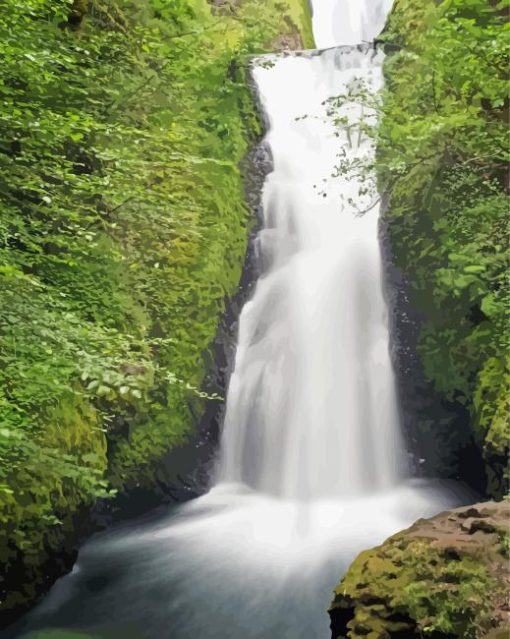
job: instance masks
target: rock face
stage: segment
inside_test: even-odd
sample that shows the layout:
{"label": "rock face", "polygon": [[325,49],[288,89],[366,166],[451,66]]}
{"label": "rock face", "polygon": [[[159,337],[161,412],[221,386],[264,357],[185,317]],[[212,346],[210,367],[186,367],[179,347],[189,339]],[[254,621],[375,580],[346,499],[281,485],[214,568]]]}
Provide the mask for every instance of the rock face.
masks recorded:
{"label": "rock face", "polygon": [[510,581],[509,573],[510,503],[505,501],[482,503],[445,512],[427,520],[419,520],[408,529],[393,536],[380,546],[362,553],[357,557],[335,591],[335,596],[330,608],[332,639],[415,639],[502,639],[509,636],[510,622],[508,596]]}
{"label": "rock face", "polygon": [[304,48],[301,35],[298,30],[295,30],[282,34],[270,42],[270,48],[275,51],[279,52],[286,51],[293,51],[300,50]]}

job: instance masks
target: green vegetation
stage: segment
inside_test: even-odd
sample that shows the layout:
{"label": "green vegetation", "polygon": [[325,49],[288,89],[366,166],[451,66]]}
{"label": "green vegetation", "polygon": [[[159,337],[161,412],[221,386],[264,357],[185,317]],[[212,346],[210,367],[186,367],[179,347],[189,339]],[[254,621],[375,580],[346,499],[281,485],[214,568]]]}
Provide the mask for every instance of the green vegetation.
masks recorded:
{"label": "green vegetation", "polygon": [[412,286],[412,304],[426,316],[421,335],[419,351],[426,376],[449,404],[465,407],[471,417],[471,430],[486,460],[488,494],[499,497],[506,492],[508,479],[509,405],[508,332],[508,213],[509,209],[508,136],[508,2],[449,0],[397,0],[383,38],[394,50],[385,63],[387,87],[382,97],[382,117],[377,133],[378,154],[376,165],[383,191],[390,195],[390,205],[386,215],[397,263],[403,268]]}
{"label": "green vegetation", "polygon": [[[375,161],[341,160],[338,173],[366,176],[367,171],[378,175],[379,191],[388,197],[389,205],[385,215],[395,259],[411,285],[411,304],[425,319],[420,336],[419,353],[427,381],[431,382],[453,414],[467,412],[470,434],[479,446],[486,463],[487,493],[501,498],[508,486],[509,401],[510,379],[508,360],[509,280],[508,219],[510,187],[508,133],[509,106],[508,89],[508,1],[464,0],[396,0],[382,39],[389,53],[385,63],[386,88],[377,97],[359,83],[330,101],[331,113],[339,127],[349,126],[336,110],[345,102],[357,101],[369,107],[359,133],[373,138],[378,146]],[[439,444],[451,437],[452,424],[433,424],[429,415],[419,427]],[[376,196],[375,189],[365,182],[359,194]]]}
{"label": "green vegetation", "polygon": [[[260,131],[246,80],[247,55],[265,50],[278,35],[304,33],[309,45],[310,29],[305,0],[252,0],[211,3],[199,0],[0,0],[0,197],[2,204],[0,236],[0,558],[4,570],[0,608],[11,608],[36,596],[41,567],[73,528],[73,515],[99,498],[167,479],[159,462],[169,450],[185,440],[211,389],[201,389],[208,352],[227,296],[237,288],[245,252],[248,220],[238,163]],[[14,575],[25,586],[20,590],[8,589]]]}
{"label": "green vegetation", "polygon": [[507,569],[504,551],[498,541],[508,535],[508,503],[498,505],[490,502],[473,507],[446,512],[430,520],[420,520],[408,530],[397,534],[378,547],[361,553],[353,563],[335,591],[335,598],[330,610],[336,637],[387,639],[391,637],[450,639],[477,639],[484,636],[490,631],[504,626],[507,619],[506,611]]}
{"label": "green vegetation", "polygon": [[[410,637],[414,637],[413,628],[417,622],[424,637],[439,633],[443,636],[450,636],[474,639],[480,635],[476,631],[479,623],[487,630],[490,617],[490,599],[486,596],[495,585],[483,563],[468,557],[453,563],[448,561],[447,553],[431,549],[429,544],[421,539],[410,542],[393,543],[376,555],[371,550],[361,554],[351,568],[346,579],[340,583],[341,592],[347,591],[351,583],[364,584],[370,579],[370,590],[371,604],[358,610],[351,624],[351,638],[370,635],[370,631],[377,639],[396,633],[408,632]],[[388,610],[406,610],[406,615],[398,616]]]}

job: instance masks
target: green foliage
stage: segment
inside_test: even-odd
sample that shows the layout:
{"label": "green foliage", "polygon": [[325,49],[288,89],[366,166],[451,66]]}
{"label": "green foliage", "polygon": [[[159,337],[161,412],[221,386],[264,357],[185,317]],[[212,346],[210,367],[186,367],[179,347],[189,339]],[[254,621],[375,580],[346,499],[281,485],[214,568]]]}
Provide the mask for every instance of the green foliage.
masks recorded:
{"label": "green foliage", "polygon": [[506,564],[504,560],[508,555],[509,507],[505,501],[497,503],[491,501],[444,512],[431,519],[420,519],[409,528],[391,537],[378,547],[362,552],[353,562],[337,587],[331,608],[332,628],[335,637],[386,639],[397,636],[409,639],[441,638],[448,639],[476,639],[489,636],[491,630],[498,629],[502,630],[506,620]]}
{"label": "green foliage", "polygon": [[397,50],[386,61],[387,86],[380,105],[381,119],[376,132],[378,149],[376,166],[382,190],[392,194],[387,217],[398,262],[408,275],[413,287],[412,303],[426,316],[419,347],[426,376],[447,401],[464,405],[472,414],[472,428],[487,460],[490,494],[500,496],[505,490],[504,468],[509,439],[508,414],[504,411],[508,385],[508,262],[508,107],[508,2],[489,3],[484,0],[445,0],[439,3],[419,0],[398,0],[383,38]]}
{"label": "green foliage", "polygon": [[58,547],[78,508],[120,490],[164,479],[157,463],[173,446],[184,441],[192,428],[192,408],[199,411],[214,389],[202,389],[205,362],[227,297],[237,286],[245,252],[248,220],[238,164],[260,129],[245,79],[249,55],[262,51],[277,34],[309,30],[304,3],[248,0],[233,7],[231,15],[213,15],[206,0],[0,0],[0,274],[2,294],[0,321],[0,557],[7,572],[13,561],[42,562],[48,549]]}
{"label": "green foliage", "polygon": [[487,466],[488,488],[490,494],[499,495],[503,493],[509,482],[509,471],[507,451],[509,435],[508,430],[508,422],[510,410],[510,396],[508,390],[510,386],[510,379],[508,359],[493,357],[486,360],[480,373],[474,395],[475,435],[483,448],[484,456],[490,462]]}
{"label": "green foliage", "polygon": [[[424,568],[423,556],[419,560],[419,550],[415,555],[414,548],[410,567],[417,579],[406,585],[403,593],[407,601],[413,618],[422,621],[424,637],[440,632],[470,639],[478,636],[478,628],[489,626],[491,615],[491,608],[487,593],[495,586],[486,567],[475,559],[466,556],[462,561],[446,563],[442,554],[426,553],[430,563]],[[422,544],[422,553],[425,549],[426,543]],[[437,565],[433,566],[435,558]]]}
{"label": "green foliage", "polygon": [[491,597],[498,592],[498,585],[482,559],[466,554],[455,560],[449,559],[449,550],[432,547],[431,542],[417,538],[405,541],[400,535],[392,538],[382,546],[359,555],[336,590],[339,600],[346,601],[351,599],[360,604],[355,609],[354,619],[349,623],[350,637],[354,638],[363,636],[390,637],[392,632],[411,637],[461,637],[465,639],[476,639],[491,627]]}

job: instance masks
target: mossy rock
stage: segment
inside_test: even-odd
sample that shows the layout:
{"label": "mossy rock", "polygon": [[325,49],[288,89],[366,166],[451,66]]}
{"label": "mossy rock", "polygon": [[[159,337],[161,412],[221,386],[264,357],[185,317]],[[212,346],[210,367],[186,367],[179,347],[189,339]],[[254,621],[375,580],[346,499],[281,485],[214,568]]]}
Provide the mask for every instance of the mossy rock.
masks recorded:
{"label": "mossy rock", "polygon": [[330,612],[333,639],[399,639],[428,638],[439,639],[478,639],[489,635],[495,639],[507,626],[509,619],[507,602],[508,582],[508,549],[510,506],[508,502],[489,502],[446,512],[428,520],[419,520],[410,528],[392,537],[379,547],[363,552],[357,557],[336,589]]}

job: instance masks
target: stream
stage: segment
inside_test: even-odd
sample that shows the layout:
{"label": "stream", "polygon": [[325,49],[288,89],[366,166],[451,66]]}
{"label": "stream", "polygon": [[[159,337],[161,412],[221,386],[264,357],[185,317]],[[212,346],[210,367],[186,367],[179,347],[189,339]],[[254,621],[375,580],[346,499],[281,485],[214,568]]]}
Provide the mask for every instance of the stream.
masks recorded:
{"label": "stream", "polygon": [[63,629],[56,637],[73,637],[72,631],[103,639],[329,639],[328,607],[334,586],[357,553],[378,543],[418,519],[457,504],[462,498],[454,486],[410,478],[400,429],[398,396],[389,348],[389,333],[378,232],[379,212],[368,178],[332,177],[340,158],[364,162],[374,151],[372,143],[355,127],[361,118],[375,117],[367,108],[350,101],[339,108],[344,128],[336,128],[327,113],[328,99],[363,86],[373,93],[381,89],[383,53],[369,42],[381,31],[392,0],[313,0],[313,26],[318,50],[263,56],[254,63],[253,75],[268,127],[265,141],[274,163],[262,193],[263,223],[255,244],[260,277],[241,314],[235,364],[228,391],[225,418],[214,486],[206,495],[154,517],[138,520],[97,535],[82,547],[73,572],[58,581],[47,596],[18,624],[12,637],[26,637],[36,629]]}

